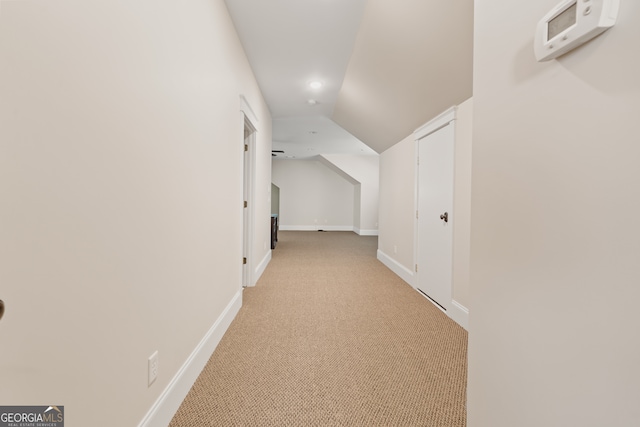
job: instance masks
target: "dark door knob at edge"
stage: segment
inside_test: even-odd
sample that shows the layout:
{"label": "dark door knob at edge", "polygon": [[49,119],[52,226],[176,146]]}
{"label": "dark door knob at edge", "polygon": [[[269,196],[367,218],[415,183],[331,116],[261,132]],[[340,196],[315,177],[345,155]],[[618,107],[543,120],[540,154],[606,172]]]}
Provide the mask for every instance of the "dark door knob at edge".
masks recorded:
{"label": "dark door knob at edge", "polygon": [[445,221],[443,222],[448,222],[448,214],[446,211],[444,214],[440,215],[440,219],[443,220]]}
{"label": "dark door knob at edge", "polygon": [[0,301],[0,319],[2,319],[4,312],[4,303],[1,299]]}

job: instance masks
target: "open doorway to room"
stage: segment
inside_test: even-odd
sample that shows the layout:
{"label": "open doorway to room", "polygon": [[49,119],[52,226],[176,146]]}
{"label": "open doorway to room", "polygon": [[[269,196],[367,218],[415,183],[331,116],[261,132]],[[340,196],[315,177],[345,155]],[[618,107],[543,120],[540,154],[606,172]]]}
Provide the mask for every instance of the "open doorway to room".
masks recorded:
{"label": "open doorway to room", "polygon": [[280,206],[280,188],[272,183],[271,186],[271,249],[275,249],[278,239],[279,222]]}

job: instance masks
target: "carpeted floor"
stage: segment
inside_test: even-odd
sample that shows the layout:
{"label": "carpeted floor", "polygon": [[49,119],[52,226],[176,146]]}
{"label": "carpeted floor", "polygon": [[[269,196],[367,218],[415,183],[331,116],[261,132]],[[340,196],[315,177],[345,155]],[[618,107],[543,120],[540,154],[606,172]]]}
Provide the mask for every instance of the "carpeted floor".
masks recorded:
{"label": "carpeted floor", "polygon": [[416,291],[376,260],[377,237],[361,237],[352,232],[279,232],[279,241],[270,264],[256,286],[244,291],[242,308],[172,421],[169,427],[242,426],[421,426],[454,427],[466,426],[467,333]]}

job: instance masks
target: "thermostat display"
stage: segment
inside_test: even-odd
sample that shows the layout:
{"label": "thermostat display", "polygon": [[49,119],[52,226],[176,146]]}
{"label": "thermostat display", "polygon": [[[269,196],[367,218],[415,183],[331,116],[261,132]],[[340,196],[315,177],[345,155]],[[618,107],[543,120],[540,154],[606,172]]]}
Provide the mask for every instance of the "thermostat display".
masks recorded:
{"label": "thermostat display", "polygon": [[566,53],[605,31],[616,23],[619,6],[619,0],[564,0],[540,20],[537,26],[534,42],[535,55],[538,61],[548,61]]}
{"label": "thermostat display", "polygon": [[574,4],[549,21],[547,27],[548,31],[547,40],[551,40],[552,39],[565,30],[576,24],[577,18],[577,5],[575,2]]}

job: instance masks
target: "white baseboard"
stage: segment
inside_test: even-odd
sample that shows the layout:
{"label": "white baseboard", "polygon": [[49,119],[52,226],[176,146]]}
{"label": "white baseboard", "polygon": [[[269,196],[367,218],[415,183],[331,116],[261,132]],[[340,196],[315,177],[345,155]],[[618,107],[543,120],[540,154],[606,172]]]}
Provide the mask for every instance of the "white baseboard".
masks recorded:
{"label": "white baseboard", "polygon": [[226,331],[242,306],[242,290],[239,290],[216,321],[191,354],[137,427],[167,427],[173,417],[211,356]]}
{"label": "white baseboard", "polygon": [[359,235],[364,236],[378,236],[379,234],[378,230],[376,229],[369,229],[371,230],[364,229],[354,228],[354,232]]}
{"label": "white baseboard", "polygon": [[377,259],[380,261],[402,279],[410,285],[415,288],[414,281],[415,283],[415,276],[414,272],[408,269],[386,254],[378,249],[377,252]]}
{"label": "white baseboard", "polygon": [[294,225],[280,225],[278,230],[289,231],[316,231],[320,230],[329,231],[354,231],[354,226],[338,226],[315,224],[317,225],[304,225],[300,226]]}
{"label": "white baseboard", "polygon": [[452,300],[450,308],[447,312],[448,316],[466,330],[468,331],[468,323],[469,313],[468,309],[456,301]]}
{"label": "white baseboard", "polygon": [[253,275],[252,280],[251,286],[255,286],[257,282],[260,278],[261,276],[264,272],[272,257],[272,250],[269,250],[265,257],[263,259],[257,267]]}
{"label": "white baseboard", "polygon": [[379,234],[377,229],[366,230],[368,229],[363,230],[356,227],[350,226],[346,226],[324,225],[317,224],[315,225],[280,225],[278,229],[285,231],[316,231],[320,230],[327,231],[352,231],[359,235],[366,236],[378,236]]}

